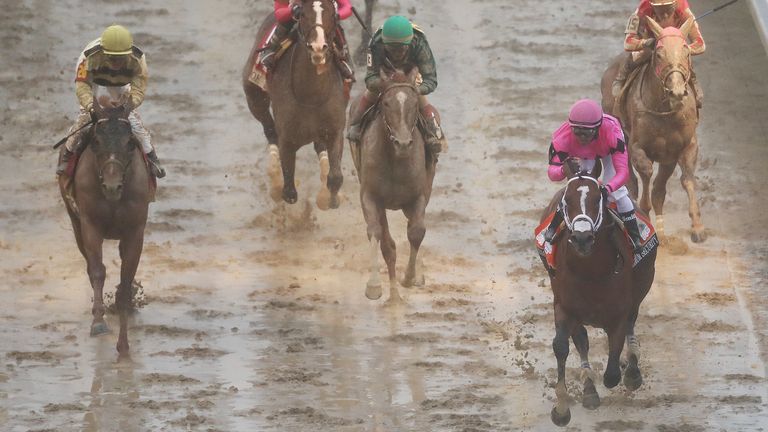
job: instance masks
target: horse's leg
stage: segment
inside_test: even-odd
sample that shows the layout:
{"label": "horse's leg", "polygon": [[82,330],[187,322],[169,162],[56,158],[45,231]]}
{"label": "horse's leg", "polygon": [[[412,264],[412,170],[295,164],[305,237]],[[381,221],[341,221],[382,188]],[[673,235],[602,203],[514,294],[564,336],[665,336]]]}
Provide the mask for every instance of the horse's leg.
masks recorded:
{"label": "horse's leg", "polygon": [[296,151],[291,144],[284,141],[280,143],[279,148],[280,162],[283,174],[283,182],[282,197],[284,201],[290,204],[296,203],[298,198],[294,179],[295,171]]}
{"label": "horse's leg", "polygon": [[320,169],[320,189],[318,192],[316,199],[316,205],[321,210],[328,210],[330,207],[331,195],[327,185],[328,175],[330,170],[330,166],[328,152],[325,146],[315,141],[314,147],[318,157]]}
{"label": "horse's leg", "polygon": [[379,251],[383,231],[379,217],[380,211],[377,204],[372,196],[366,191],[361,194],[361,205],[367,226],[367,235],[369,240],[370,246],[369,250],[370,254],[370,273],[365,292],[366,297],[372,300],[376,300],[380,298],[382,294],[382,290],[381,281],[379,273],[380,266],[379,259]]}
{"label": "horse's leg", "polygon": [[659,237],[662,242],[666,242],[664,227],[663,208],[666,196],[668,180],[674,171],[676,165],[674,162],[670,164],[660,164],[658,172],[653,182],[652,199],[652,203],[655,214],[655,228]]}
{"label": "horse's leg", "polygon": [[556,392],[557,402],[551,413],[551,419],[554,424],[558,426],[564,426],[568,424],[571,418],[566,382],[565,378],[566,362],[569,352],[569,338],[571,331],[571,326],[568,322],[567,317],[561,306],[556,303],[554,309],[556,334],[553,340],[552,347],[557,360],[557,376]]}
{"label": "horse's leg", "polygon": [[397,285],[396,274],[396,244],[391,235],[386,214],[386,209],[382,207],[380,210],[379,219],[381,223],[382,231],[381,252],[387,266],[390,290],[390,295],[387,301],[387,305],[396,305],[402,303],[402,299],[399,294]]}
{"label": "horse's leg", "polygon": [[589,342],[586,329],[583,325],[577,327],[572,336],[572,339],[580,357],[581,363],[583,386],[583,392],[582,405],[588,409],[595,409],[599,407],[600,403],[600,399],[594,384],[595,379],[594,374],[590,366],[588,357],[589,347]]}
{"label": "horse's leg", "polygon": [[621,379],[620,360],[621,353],[623,349],[627,325],[627,320],[625,319],[606,329],[605,329],[608,336],[609,346],[609,354],[603,379],[604,385],[608,388],[612,388],[616,386]]}
{"label": "horse's leg", "polygon": [[422,195],[411,208],[405,209],[403,211],[408,220],[407,234],[410,245],[410,253],[409,260],[405,275],[402,284],[404,287],[419,286],[424,286],[424,278],[420,268],[418,268],[417,257],[420,246],[424,238],[426,232],[425,221],[425,216],[426,198]]}
{"label": "horse's leg", "polygon": [[270,107],[271,101],[269,95],[259,87],[249,82],[244,85],[244,90],[249,110],[256,119],[262,124],[264,134],[267,140],[268,145],[277,145],[278,139],[274,119],[270,111]]}
{"label": "horse's leg", "polygon": [[336,136],[330,140],[330,146],[328,146],[329,172],[327,180],[327,186],[330,192],[330,208],[336,209],[341,205],[342,197],[339,192],[343,182],[343,175],[341,169],[341,163],[343,152],[343,126],[342,129],[336,132]]}
{"label": "horse's leg", "polygon": [[640,347],[634,332],[635,323],[638,315],[638,311],[634,310],[629,317],[626,334],[627,356],[627,366],[624,375],[623,381],[626,388],[633,391],[640,387],[642,385],[643,381],[642,375],[638,366],[638,361],[640,353]]}
{"label": "horse's leg", "polygon": [[92,311],[93,319],[90,332],[91,336],[95,336],[109,332],[109,329],[104,319],[104,315],[106,310],[103,300],[103,288],[106,275],[105,267],[102,261],[102,254],[103,238],[96,228],[85,219],[81,219],[82,222],[81,229],[84,253],[87,265],[87,271],[93,291],[93,300]]}
{"label": "horse's leg", "polygon": [[123,356],[128,354],[129,350],[129,346],[127,334],[127,314],[132,310],[133,288],[133,283],[143,247],[143,233],[144,227],[143,225],[132,233],[120,240],[119,247],[121,259],[121,278],[116,295],[116,303],[120,318],[120,327],[118,341],[116,347],[118,352]]}
{"label": "horse's leg", "polygon": [[636,141],[633,145],[631,154],[632,164],[639,174],[642,181],[642,196],[639,205],[646,213],[650,213],[651,208],[650,191],[650,180],[653,174],[653,163],[647,156],[644,150],[643,150]]}
{"label": "horse's leg", "polygon": [[697,138],[694,134],[689,144],[683,151],[678,162],[682,170],[681,181],[682,186],[686,191],[688,195],[689,207],[689,216],[692,222],[691,240],[696,243],[703,242],[706,238],[695,191],[695,179],[694,175],[697,163],[698,151],[698,145]]}

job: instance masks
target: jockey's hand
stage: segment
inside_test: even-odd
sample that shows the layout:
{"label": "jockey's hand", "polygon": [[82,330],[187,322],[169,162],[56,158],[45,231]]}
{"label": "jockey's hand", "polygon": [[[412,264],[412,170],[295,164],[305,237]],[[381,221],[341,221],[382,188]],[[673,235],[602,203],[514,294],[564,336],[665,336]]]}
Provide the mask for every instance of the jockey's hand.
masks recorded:
{"label": "jockey's hand", "polygon": [[300,19],[302,12],[302,5],[299,3],[295,3],[290,6],[291,15],[293,19],[297,21]]}
{"label": "jockey's hand", "polygon": [[604,200],[607,200],[610,193],[612,193],[610,186],[606,184],[601,184],[599,187]]}
{"label": "jockey's hand", "polygon": [[124,102],[122,105],[125,112],[128,113],[129,113],[134,109],[133,102],[132,98],[128,97]]}
{"label": "jockey's hand", "polygon": [[656,43],[656,39],[652,37],[644,40],[643,39],[642,45],[647,48],[654,48]]}
{"label": "jockey's hand", "polygon": [[407,78],[406,74],[400,71],[394,71],[390,76],[390,80],[394,82],[406,82]]}

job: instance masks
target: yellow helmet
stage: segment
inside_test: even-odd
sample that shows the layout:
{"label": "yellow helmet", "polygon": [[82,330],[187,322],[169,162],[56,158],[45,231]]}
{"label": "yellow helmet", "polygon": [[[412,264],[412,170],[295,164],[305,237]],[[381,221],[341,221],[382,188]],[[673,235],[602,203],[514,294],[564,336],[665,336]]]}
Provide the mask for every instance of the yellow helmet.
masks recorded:
{"label": "yellow helmet", "polygon": [[101,35],[101,44],[104,54],[111,55],[126,55],[132,53],[133,39],[131,33],[124,27],[120,25],[113,25],[106,28]]}

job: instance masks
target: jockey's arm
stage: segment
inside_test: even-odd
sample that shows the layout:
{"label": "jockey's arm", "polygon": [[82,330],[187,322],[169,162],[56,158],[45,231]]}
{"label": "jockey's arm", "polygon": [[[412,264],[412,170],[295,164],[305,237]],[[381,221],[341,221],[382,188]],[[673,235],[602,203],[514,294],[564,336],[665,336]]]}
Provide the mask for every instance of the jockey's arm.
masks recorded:
{"label": "jockey's arm", "polygon": [[628,21],[625,31],[626,36],[624,42],[624,51],[641,51],[644,47],[645,41],[639,33],[640,23],[641,20],[639,10],[636,9],[630,17]]}
{"label": "jockey's arm", "polygon": [[[706,48],[705,43],[701,34],[699,26],[697,21],[694,21],[692,26],[688,34],[688,37],[691,42],[689,46],[692,55],[698,55],[703,53]],[[685,20],[692,18],[696,19],[689,7],[684,10],[684,16]]]}
{"label": "jockey's arm", "polygon": [[565,178],[564,169],[564,162],[567,157],[567,153],[557,151],[554,146],[554,143],[551,143],[549,150],[549,157],[548,176],[551,181],[560,181]]}
{"label": "jockey's arm", "polygon": [[386,54],[384,51],[383,44],[378,40],[375,35],[369,46],[367,56],[367,71],[365,79],[366,88],[373,93],[378,94],[380,90],[382,81],[380,75],[380,70],[382,66],[382,60]]}
{"label": "jockey's arm", "polygon": [[607,182],[607,186],[611,193],[625,185],[629,178],[629,169],[627,147],[623,139],[617,139],[616,146],[611,151],[611,158],[615,171],[615,175]]}
{"label": "jockey's arm", "polygon": [[76,81],[76,95],[78,99],[80,105],[83,110],[88,111],[93,107],[93,101],[94,97],[92,89],[91,84],[85,81]]}
{"label": "jockey's arm", "polygon": [[427,95],[434,91],[438,85],[437,78],[436,64],[432,52],[425,38],[422,40],[418,47],[418,51],[416,55],[417,65],[422,78],[422,82],[418,87],[421,95]]}
{"label": "jockey's arm", "polygon": [[138,62],[137,69],[131,81],[131,85],[130,96],[133,109],[137,108],[144,100],[148,79],[148,70],[146,62],[146,56],[142,55]]}
{"label": "jockey's arm", "polygon": [[348,18],[352,15],[352,6],[350,0],[337,0],[337,12],[339,16],[340,20],[344,20]]}

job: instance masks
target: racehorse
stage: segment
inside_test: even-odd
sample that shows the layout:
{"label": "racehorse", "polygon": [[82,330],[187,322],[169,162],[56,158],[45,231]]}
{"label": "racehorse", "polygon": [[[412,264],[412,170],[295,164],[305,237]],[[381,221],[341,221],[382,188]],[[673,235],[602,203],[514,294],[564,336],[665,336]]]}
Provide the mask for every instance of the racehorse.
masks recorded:
{"label": "racehorse", "polygon": [[589,409],[596,409],[601,402],[594,385],[595,377],[588,360],[589,342],[585,325],[604,329],[608,335],[609,355],[603,380],[605,386],[611,388],[617,385],[621,377],[619,362],[625,339],[628,346],[627,367],[624,376],[624,385],[633,391],[642,384],[642,376],[638,366],[639,348],[634,331],[640,305],[651,287],[655,273],[656,248],[633,268],[633,256],[629,241],[623,234],[617,218],[607,209],[608,199],[601,192],[598,180],[601,169],[599,164],[590,172],[580,171],[568,160],[565,170],[568,180],[566,187],[555,195],[542,216],[542,223],[560,204],[566,226],[552,241],[555,251],[555,269],[549,273],[554,297],[553,302],[556,334],[553,341],[553,348],[557,361],[558,378],[556,388],[557,402],[551,413],[552,422],[562,427],[571,420],[565,377],[566,360],[569,353],[569,337],[580,354],[584,388],[582,404]]}
{"label": "racehorse", "polygon": [[[118,240],[121,263],[121,275],[115,298],[120,318],[120,329],[116,349],[122,356],[129,352],[127,333],[127,314],[132,307],[133,283],[143,247],[144,232],[151,195],[150,188],[150,176],[141,149],[133,135],[127,112],[123,107],[103,109],[96,102],[95,106],[98,119],[92,131],[85,136],[85,149],[80,156],[72,178],[63,175],[59,177],[60,191],[71,221],[77,245],[87,264],[87,270],[93,292],[91,335],[95,336],[109,331],[104,316],[103,288],[107,270],[102,261],[102,246],[105,239]],[[67,192],[69,180],[74,182],[72,192]]]}
{"label": "racehorse", "polygon": [[338,193],[343,181],[340,163],[343,150],[343,132],[346,120],[345,111],[347,100],[342,77],[332,58],[338,24],[334,2],[330,0],[301,0],[302,14],[295,27],[295,40],[267,76],[266,85],[268,93],[249,79],[252,68],[259,54],[260,46],[273,28],[275,21],[274,14],[270,14],[260,28],[256,41],[243,71],[243,85],[249,108],[254,117],[261,122],[269,145],[270,159],[269,171],[272,197],[276,201],[281,198],[290,205],[298,200],[294,179],[296,151],[312,141],[320,162],[322,186],[317,198],[317,204],[320,209],[337,208],[340,203]]}
{"label": "racehorse", "polygon": [[[682,170],[681,183],[687,193],[689,213],[692,223],[691,239],[694,243],[706,240],[695,190],[695,172],[699,149],[696,131],[699,119],[692,87],[688,83],[691,73],[691,57],[687,42],[687,35],[693,23],[692,19],[687,20],[680,29],[673,27],[663,28],[649,16],[648,25],[657,40],[650,63],[636,69],[637,79],[627,80],[628,86],[617,106],[611,92],[611,85],[623,54],[615,59],[604,73],[601,81],[603,109],[607,112],[612,112],[620,118],[629,138],[628,146],[632,164],[639,174],[643,184],[640,208],[647,212],[653,207],[656,216],[654,226],[662,239],[664,230],[663,209],[666,193],[666,184],[678,164]],[[636,199],[638,190],[637,181],[633,173],[630,183],[630,189]],[[654,162],[660,164],[651,192],[650,185]]]}
{"label": "racehorse", "polygon": [[387,265],[390,288],[390,301],[399,302],[395,269],[396,257],[396,245],[390,233],[385,210],[401,210],[408,220],[407,235],[410,245],[410,256],[402,286],[423,285],[424,280],[417,262],[418,252],[426,232],[425,221],[425,210],[430,198],[437,159],[426,152],[423,137],[419,127],[419,91],[415,84],[418,74],[418,68],[413,68],[404,82],[391,82],[382,71],[384,82],[375,110],[375,115],[364,131],[358,149],[351,142],[353,158],[360,182],[360,198],[370,244],[371,261],[370,274],[365,293],[368,298],[374,300],[382,296],[381,281],[379,275],[379,247]]}

